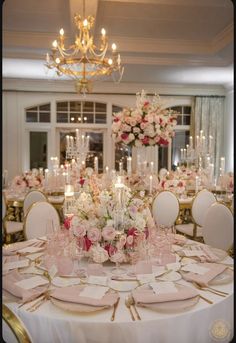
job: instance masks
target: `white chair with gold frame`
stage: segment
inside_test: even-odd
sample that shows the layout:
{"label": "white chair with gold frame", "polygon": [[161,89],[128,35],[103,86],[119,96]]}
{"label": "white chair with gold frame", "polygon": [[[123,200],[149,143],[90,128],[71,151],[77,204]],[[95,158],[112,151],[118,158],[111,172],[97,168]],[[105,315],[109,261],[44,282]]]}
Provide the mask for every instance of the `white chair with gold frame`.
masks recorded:
{"label": "white chair with gold frame", "polygon": [[47,232],[47,224],[49,220],[53,222],[54,227],[56,227],[56,228],[60,226],[60,219],[58,213],[54,207],[53,205],[46,201],[39,201],[31,205],[24,219],[24,236],[26,240],[28,240],[34,238],[45,236]]}
{"label": "white chair with gold frame", "polygon": [[212,246],[213,247],[221,249],[227,251],[231,249],[233,245],[234,237],[234,222],[233,215],[231,211],[227,206],[222,203],[216,202],[209,207],[206,213],[203,224],[203,235],[204,243]]}
{"label": "white chair with gold frame", "polygon": [[7,209],[8,205],[5,191],[3,191],[2,194],[2,221],[3,229],[5,237],[5,241],[7,244],[12,242],[12,235],[16,233],[23,232],[23,223],[21,222],[10,220],[7,217]]}
{"label": "white chair with gold frame", "polygon": [[4,304],[2,304],[2,337],[4,342],[7,343],[32,343],[33,341],[28,331],[23,323],[20,318],[16,315]]}
{"label": "white chair with gold frame", "polygon": [[152,206],[152,211],[153,217],[157,226],[159,225],[172,226],[173,226],[179,214],[179,202],[175,194],[170,191],[165,190],[167,191],[162,191],[157,194],[153,201]]}
{"label": "white chair with gold frame", "polygon": [[31,190],[26,194],[23,205],[23,210],[24,216],[26,215],[28,210],[33,203],[40,201],[47,201],[47,199],[46,195],[42,192],[38,190]]}
{"label": "white chair with gold frame", "polygon": [[215,198],[214,194],[206,189],[202,189],[204,190],[199,191],[193,199],[192,201],[191,212],[193,223],[175,225],[176,230],[179,232],[184,234],[189,237],[193,239],[198,239],[203,237],[203,230],[202,228],[206,213],[208,209],[212,204],[216,202],[216,198]]}

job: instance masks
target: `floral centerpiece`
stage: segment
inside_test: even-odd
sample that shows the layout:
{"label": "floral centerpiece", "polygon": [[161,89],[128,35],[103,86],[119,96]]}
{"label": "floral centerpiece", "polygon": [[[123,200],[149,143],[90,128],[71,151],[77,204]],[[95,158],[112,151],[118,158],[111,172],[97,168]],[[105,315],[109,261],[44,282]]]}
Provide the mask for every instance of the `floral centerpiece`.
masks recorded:
{"label": "floral centerpiece", "polygon": [[136,108],[125,107],[121,112],[114,113],[112,127],[112,137],[116,143],[123,143],[126,145],[138,147],[160,145],[168,145],[171,139],[174,135],[174,129],[177,123],[176,118],[176,112],[169,109],[164,109],[159,96],[154,96],[151,102],[148,98],[143,90],[142,93],[137,95]]}
{"label": "floral centerpiece", "polygon": [[37,189],[42,187],[44,178],[43,179],[43,175],[39,174],[36,175],[36,174],[31,171],[27,171],[29,172],[25,172],[21,175],[19,175],[15,176],[13,180],[12,179],[11,188],[12,188],[17,191],[24,191],[27,189]]}
{"label": "floral centerpiece", "polygon": [[88,192],[82,192],[76,201],[73,216],[66,218],[64,224],[66,228],[71,230],[75,238],[84,237],[86,250],[95,263],[102,263],[108,260],[123,262],[129,260],[129,251],[133,249],[141,239],[147,238],[148,234],[148,228],[153,227],[154,224],[148,204],[143,191],[138,196],[134,195],[128,187],[124,186],[123,203],[123,233],[117,238],[116,226],[115,223],[117,199],[114,185],[108,190],[103,190],[96,196]]}

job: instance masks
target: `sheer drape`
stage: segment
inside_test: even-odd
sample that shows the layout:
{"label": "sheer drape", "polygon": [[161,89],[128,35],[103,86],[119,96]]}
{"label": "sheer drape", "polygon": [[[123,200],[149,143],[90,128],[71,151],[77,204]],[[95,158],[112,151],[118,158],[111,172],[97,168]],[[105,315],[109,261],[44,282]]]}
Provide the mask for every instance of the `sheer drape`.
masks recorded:
{"label": "sheer drape", "polygon": [[199,133],[201,129],[206,137],[207,147],[210,134],[213,138],[214,144],[214,152],[213,161],[215,168],[215,176],[220,176],[218,175],[219,167],[219,162],[221,155],[222,150],[221,150],[223,130],[224,101],[224,97],[196,97],[195,100],[194,114],[195,118],[195,138]]}

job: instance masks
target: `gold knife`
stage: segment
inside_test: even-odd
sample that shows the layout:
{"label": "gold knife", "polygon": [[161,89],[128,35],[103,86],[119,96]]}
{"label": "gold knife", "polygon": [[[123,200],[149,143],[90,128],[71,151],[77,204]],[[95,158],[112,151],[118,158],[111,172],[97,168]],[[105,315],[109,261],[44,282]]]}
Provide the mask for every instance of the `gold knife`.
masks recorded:
{"label": "gold knife", "polygon": [[114,305],[113,312],[111,317],[111,321],[114,321],[115,317],[116,310],[118,306],[120,298],[119,296],[115,304]]}

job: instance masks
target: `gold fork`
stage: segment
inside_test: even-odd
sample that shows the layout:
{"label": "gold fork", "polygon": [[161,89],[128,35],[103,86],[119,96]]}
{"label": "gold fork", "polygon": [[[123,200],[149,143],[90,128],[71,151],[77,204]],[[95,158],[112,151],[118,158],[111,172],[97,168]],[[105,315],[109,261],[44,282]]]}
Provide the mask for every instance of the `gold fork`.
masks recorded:
{"label": "gold fork", "polygon": [[133,307],[137,316],[138,320],[141,320],[141,318],[135,305],[135,301],[132,295],[130,295],[132,294],[128,295],[129,303],[130,301],[130,306],[134,306]]}
{"label": "gold fork", "polygon": [[198,289],[203,291],[207,291],[219,296],[224,297],[228,296],[225,294],[217,293],[219,292],[208,288],[205,288],[201,286],[195,282],[192,282],[194,286]]}

